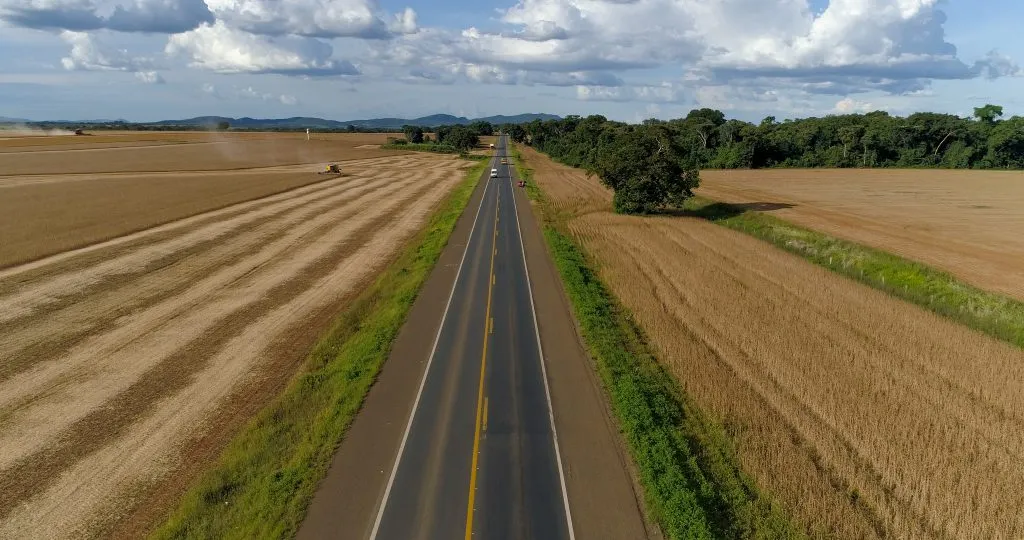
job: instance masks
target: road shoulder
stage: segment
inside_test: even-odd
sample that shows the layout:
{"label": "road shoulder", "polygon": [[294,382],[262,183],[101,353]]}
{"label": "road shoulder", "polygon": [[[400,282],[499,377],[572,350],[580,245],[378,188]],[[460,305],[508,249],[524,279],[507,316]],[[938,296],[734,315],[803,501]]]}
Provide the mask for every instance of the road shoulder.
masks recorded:
{"label": "road shoulder", "polygon": [[[584,349],[556,268],[549,254],[531,202],[523,190],[515,186],[516,204],[535,304],[535,309],[544,353],[570,506],[576,537],[589,539],[660,538],[656,529],[644,519],[640,491],[630,472],[632,466],[607,405],[607,401],[591,360]],[[514,170],[512,182],[519,180]]]}
{"label": "road shoulder", "polygon": [[439,259],[416,299],[393,345],[390,355],[335,455],[327,474],[319,486],[296,538],[364,539],[370,534],[377,508],[383,495],[416,394],[458,270],[459,263],[469,240],[474,218],[487,184],[485,171]]}

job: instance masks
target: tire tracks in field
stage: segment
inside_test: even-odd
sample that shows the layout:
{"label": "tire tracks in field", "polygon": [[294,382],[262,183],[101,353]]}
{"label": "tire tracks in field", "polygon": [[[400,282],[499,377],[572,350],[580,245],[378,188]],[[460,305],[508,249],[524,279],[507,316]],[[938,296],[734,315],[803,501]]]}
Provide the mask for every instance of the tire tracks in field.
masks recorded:
{"label": "tire tracks in field", "polygon": [[[2,469],[7,463],[0,462],[0,503],[0,521],[5,517],[2,509],[10,506],[5,499],[10,496],[25,499],[43,490],[59,476],[53,473],[62,470],[105,445],[110,438],[121,436],[137,418],[156,412],[160,401],[185,388],[193,376],[206,366],[209,358],[245,329],[258,314],[270,312],[284,305],[298,294],[306,290],[371,240],[374,233],[391,221],[391,217],[385,213],[358,220],[359,226],[345,235],[345,240],[331,245],[331,250],[284,279],[276,280],[272,287],[256,291],[253,301],[228,313],[166,357],[158,360],[151,366],[141,366],[139,378],[128,385],[99,408],[97,403],[84,404],[83,410],[92,411],[78,419],[70,409],[45,415],[74,421],[53,422],[48,425],[49,437],[36,431],[32,435],[41,450],[19,461],[12,467]],[[433,186],[426,184],[381,208],[385,212],[396,209],[432,190]],[[306,234],[319,240],[332,235],[332,229],[347,228],[328,224]],[[278,253],[278,258],[308,259],[295,248]],[[240,280],[255,280],[254,273],[264,269],[255,268]],[[0,435],[0,445],[8,445]],[[96,437],[97,432],[106,435],[101,439]],[[58,432],[55,428],[71,424]]]}
{"label": "tire tracks in field", "polygon": [[273,219],[304,204],[315,203],[318,198],[339,194],[362,178],[311,188],[304,187],[272,197],[277,200],[264,204],[259,202],[241,203],[242,208],[230,207],[184,220],[190,222],[179,227],[168,226],[168,237],[155,240],[150,237],[152,229],[140,233],[139,243],[132,246],[123,246],[118,242],[97,254],[98,264],[84,268],[73,260],[67,261],[72,266],[58,276],[48,271],[48,264],[37,266],[31,263],[12,269],[11,275],[21,269],[25,272],[35,271],[33,277],[42,283],[33,283],[0,274],[0,279],[10,282],[18,282],[14,294],[0,298],[0,325],[31,313],[35,309],[51,304],[69,296],[89,292],[89,287],[102,287],[105,280],[115,276],[130,276],[142,274],[154,259],[174,257],[201,241],[214,242],[238,229],[258,222],[262,219]]}
{"label": "tire tracks in field", "polygon": [[[749,290],[757,290],[765,305],[790,306],[799,305],[802,324],[810,324],[819,335],[832,335],[835,343],[846,348],[852,355],[856,353],[871,364],[876,373],[884,374],[893,386],[903,387],[923,403],[925,409],[943,412],[950,417],[962,415],[962,411],[970,411],[975,415],[962,425],[1009,458],[1017,460],[1024,458],[1024,440],[1006,441],[1009,434],[1021,433],[1024,422],[1006,403],[1000,404],[980,399],[976,391],[964,385],[965,381],[934,367],[933,355],[942,352],[928,350],[929,343],[918,340],[914,347],[899,346],[895,343],[872,333],[839,313],[836,307],[842,303],[828,303],[820,297],[807,295],[804,290],[763,270],[747,265],[738,257],[698,235],[685,234],[685,239],[698,245],[715,256],[702,259],[725,275],[730,276]],[[666,226],[662,232],[678,249],[687,250],[686,242],[680,239],[681,230]],[[832,428],[834,435],[847,441],[854,452],[853,441],[846,436],[847,427],[834,425],[815,411],[809,411]],[[745,346],[747,358],[754,360]]]}
{"label": "tire tracks in field", "polygon": [[344,182],[372,175],[372,169],[383,169],[390,172],[403,172],[428,166],[430,162],[419,156],[414,156],[419,159],[384,158],[359,160],[349,167],[359,165],[365,169],[356,168],[355,172],[346,172],[342,177],[325,179],[255,199],[208,211],[86,246],[55,254],[7,268],[0,268],[0,295],[7,294],[13,290],[21,289],[38,280],[48,280],[58,271],[74,271],[89,264],[110,259],[122,251],[152,242],[157,237],[164,239],[177,237],[179,231],[214,222],[324,187],[328,183]]}
{"label": "tire tracks in field", "polygon": [[[637,263],[637,270],[653,288],[653,296],[658,299],[669,316],[681,322],[682,329],[720,361],[769,408],[787,419],[800,418],[803,422],[790,422],[791,434],[810,443],[807,448],[829,448],[834,456],[837,452],[854,464],[852,477],[867,475],[873,479],[866,486],[881,485],[882,475],[843,432],[827,418],[804,402],[766,365],[745,344],[732,339],[732,335],[701,314],[699,299],[695,298],[656,262],[656,251],[646,250],[624,242],[625,232],[612,243],[625,246],[636,261],[653,261]],[[659,237],[690,257],[700,257],[701,262],[719,272],[719,277],[746,291],[759,291],[749,296],[761,303],[760,307],[771,313],[776,301],[774,289],[755,282],[742,274],[753,271],[755,280],[764,279],[761,274],[745,266],[731,267],[718,263],[714,249],[710,250],[715,256],[707,257],[672,236],[675,231],[659,230]],[[833,487],[842,492],[847,492],[852,488],[847,476],[837,471],[836,459],[826,461],[821,454],[810,456]],[[880,537],[885,537],[892,531],[886,531],[883,520],[870,507],[857,505],[857,509]],[[884,491],[880,494],[889,502],[900,502],[891,491]],[[816,323],[814,330],[825,334],[826,323]],[[794,298],[793,306],[807,307],[802,298]],[[791,312],[801,312],[801,309],[790,307]],[[700,244],[704,243],[694,238],[690,238]],[[829,444],[838,441],[840,446]]]}
{"label": "tire tracks in field", "polygon": [[[397,220],[386,212],[365,221],[358,229],[363,231],[355,249],[350,243],[335,249],[338,256],[319,260],[312,269],[300,262],[286,261],[279,266],[297,266],[303,273],[301,290],[281,289],[261,309],[246,315],[233,335],[223,337],[213,356],[189,376],[171,372],[171,377],[187,379],[187,384],[172,394],[153,400],[140,393],[141,402],[158,403],[122,433],[104,437],[105,442],[85,458],[69,463],[44,492],[6,513],[7,519],[0,527],[0,536],[31,530],[46,536],[77,535],[96,509],[105,506],[122,488],[160,473],[161,463],[174,461],[174,448],[182,442],[183,431],[194,432],[198,426],[210,427],[213,421],[205,414],[258,372],[258,365],[265,362],[266,351],[280,335],[303,320],[304,316],[353,292],[357,286],[375,273],[395,249],[418,229],[420,223],[455,182],[451,177],[445,182],[432,182],[389,203],[389,209],[404,208]],[[258,281],[270,279],[265,274],[284,270],[277,267],[247,275],[238,285],[239,290],[248,292]],[[89,486],[91,497],[76,497],[82,485]],[[325,238],[307,238],[313,246]],[[450,171],[449,177],[459,176]]]}
{"label": "tire tracks in field", "polygon": [[[145,306],[180,293],[196,275],[201,275],[206,269],[232,264],[258,244],[271,244],[287,234],[289,228],[331,208],[331,213],[346,211],[372,199],[379,190],[391,194],[397,187],[405,187],[413,180],[395,181],[387,177],[379,177],[354,187],[351,183],[327,187],[304,197],[285,201],[269,215],[246,214],[222,223],[235,221],[229,231],[214,235],[204,229],[186,234],[183,238],[195,235],[189,242],[175,242],[178,249],[169,249],[147,263],[140,263],[133,269],[122,267],[117,272],[104,274],[79,290],[43,288],[41,292],[50,303],[25,316],[0,324],[0,332],[8,336],[0,346],[0,357],[11,357],[13,361],[0,368],[0,384],[41,361],[58,358],[58,350],[70,348],[83,338]],[[152,250],[145,249],[117,260],[127,261],[147,254]],[[87,270],[70,276],[72,280],[81,279]],[[221,241],[232,234],[238,234],[231,243]],[[65,329],[64,333],[54,332],[54,328]],[[4,406],[0,399],[0,412]]]}
{"label": "tire tracks in field", "polygon": [[[355,200],[330,213],[323,214],[288,231],[286,236],[233,264],[227,264],[161,303],[149,305],[134,315],[132,321],[106,334],[100,334],[58,360],[42,364],[39,369],[31,370],[0,384],[0,425],[14,423],[15,417],[30,414],[26,410],[43,395],[65,388],[90,396],[88,378],[95,377],[109,385],[113,379],[125,379],[131,371],[120,369],[115,377],[101,377],[103,366],[117,366],[117,358],[137,370],[142,369],[132,358],[143,353],[124,349],[135,336],[149,336],[155,330],[180,318],[197,321],[186,326],[197,332],[219,310],[219,306],[209,305],[208,296],[231,287],[269,265],[287,268],[288,257],[319,253],[331,247],[314,243],[310,245],[303,244],[303,239],[324,237],[332,233],[337,236],[351,234],[364,220],[374,217],[377,210],[366,205],[373,198],[385,198],[404,188],[403,183],[393,183],[373,195]],[[37,446],[46,445],[45,432],[54,432],[74,418],[75,411],[43,409],[37,413],[33,424],[41,423],[45,418],[57,418],[46,423],[43,433],[38,429],[22,435],[22,440],[33,440]],[[21,447],[11,436],[16,434],[0,432],[0,446],[9,449],[0,458],[0,469],[6,466],[16,457],[11,449]],[[205,306],[210,313],[199,316],[186,312],[191,306]],[[408,200],[403,198],[377,208],[393,208]],[[280,271],[282,281],[293,274]],[[97,404],[98,397],[84,408]],[[247,291],[250,296],[263,291]],[[181,336],[167,337],[180,341]]]}
{"label": "tire tracks in field", "polygon": [[[572,224],[573,232],[589,246],[625,250],[632,275],[642,275],[663,312],[705,347],[768,409],[777,412],[805,443],[795,445],[807,451],[822,475],[840,493],[858,493],[851,500],[880,536],[957,537],[956,529],[943,519],[949,499],[943,493],[948,478],[908,478],[899,457],[913,463],[930,462],[965,475],[964,482],[981,487],[962,462],[948,461],[954,456],[968,456],[1006,487],[1015,475],[1011,467],[1021,461],[1016,401],[1000,394],[981,396],[970,387],[988,382],[969,377],[954,382],[943,369],[962,352],[956,338],[935,339],[918,319],[935,317],[870,291],[860,295],[824,288],[832,276],[822,269],[797,267],[807,264],[779,251],[765,250],[768,260],[756,262],[748,250],[755,242],[729,238],[736,233],[697,222],[660,218],[645,221],[607,218],[594,221],[589,218]],[[866,396],[887,401],[894,416],[889,422],[907,433],[926,435],[929,443],[902,445],[898,452],[883,452],[897,443],[886,436],[886,421],[875,414],[857,415],[858,405],[849,395]],[[979,340],[962,359],[1000,356],[1012,358],[1001,344]],[[971,515],[994,517],[1000,513],[988,500]],[[891,323],[887,329],[873,323],[859,313],[870,313]],[[695,261],[681,265],[664,259],[664,253],[673,253],[676,261]],[[730,299],[716,310],[706,308],[717,299]],[[745,321],[750,327],[741,331],[728,321]],[[622,254],[602,253],[602,260],[622,259]],[[736,311],[739,305],[743,312],[765,314],[765,321]],[[786,329],[781,333],[764,333],[759,327]],[[789,351],[796,358],[783,359],[777,351]],[[930,455],[930,445],[937,444],[938,453]],[[636,238],[652,238],[639,246]],[[844,387],[833,386],[835,381],[844,381]]]}

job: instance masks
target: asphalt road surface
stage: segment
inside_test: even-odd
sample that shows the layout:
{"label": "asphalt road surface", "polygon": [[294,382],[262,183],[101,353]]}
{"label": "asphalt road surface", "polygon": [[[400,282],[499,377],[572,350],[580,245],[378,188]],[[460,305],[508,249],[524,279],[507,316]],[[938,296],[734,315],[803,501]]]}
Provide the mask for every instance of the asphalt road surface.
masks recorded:
{"label": "asphalt road surface", "polygon": [[299,530],[298,539],[364,540],[371,539],[635,539],[659,537],[645,522],[626,456],[592,365],[577,336],[569,306],[523,189],[515,186],[515,170],[499,161],[507,154],[504,137],[498,143],[491,167],[499,170],[497,179],[485,174],[394,343],[388,360],[341,444]]}
{"label": "asphalt road surface", "polygon": [[571,537],[564,489],[538,335],[508,166],[499,163],[506,151],[503,137],[498,143],[492,167],[498,169],[498,177],[489,178],[456,283],[403,442],[371,534],[376,539],[495,538],[563,539]]}

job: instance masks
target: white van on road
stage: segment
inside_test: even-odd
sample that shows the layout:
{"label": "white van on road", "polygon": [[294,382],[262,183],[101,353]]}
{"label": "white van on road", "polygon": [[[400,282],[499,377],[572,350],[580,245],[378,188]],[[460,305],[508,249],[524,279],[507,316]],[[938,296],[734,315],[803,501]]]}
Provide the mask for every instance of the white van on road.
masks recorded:
{"label": "white van on road", "polygon": [[496,168],[492,168],[491,171],[490,177],[493,178],[497,178],[498,174],[498,170]]}

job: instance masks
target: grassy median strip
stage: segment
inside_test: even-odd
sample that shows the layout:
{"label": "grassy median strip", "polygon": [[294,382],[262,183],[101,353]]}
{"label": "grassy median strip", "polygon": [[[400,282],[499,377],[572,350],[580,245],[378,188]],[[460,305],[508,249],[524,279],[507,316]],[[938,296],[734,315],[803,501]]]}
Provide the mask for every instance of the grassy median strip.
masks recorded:
{"label": "grassy median strip", "polygon": [[391,349],[391,345],[419,291],[440,256],[486,165],[481,163],[474,166],[406,250],[336,320],[328,332],[319,340],[302,370],[285,391],[244,428],[226,448],[213,468],[186,494],[178,508],[152,536],[156,538],[291,538],[296,532],[321,478],[326,472],[337,444],[341,441]]}
{"label": "grassy median strip", "polygon": [[585,252],[565,231],[564,216],[557,216],[545,202],[543,194],[532,180],[532,171],[522,165],[521,155],[514,151],[515,164],[521,178],[527,181],[527,193],[542,207],[544,237],[562,279],[591,356],[595,359],[601,377],[639,473],[649,511],[668,538],[679,539],[742,538],[799,538],[803,535],[792,526],[781,510],[759,491],[754,483],[740,468],[729,436],[723,427],[699,411],[671,376],[659,364],[640,329],[599,278]]}
{"label": "grassy median strip", "polygon": [[740,206],[697,198],[687,202],[687,212],[766,241],[819,265],[980,331],[1024,349],[1024,302],[973,287],[944,272],[898,256],[797,226],[761,212],[745,210]]}

